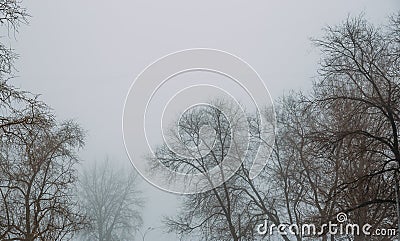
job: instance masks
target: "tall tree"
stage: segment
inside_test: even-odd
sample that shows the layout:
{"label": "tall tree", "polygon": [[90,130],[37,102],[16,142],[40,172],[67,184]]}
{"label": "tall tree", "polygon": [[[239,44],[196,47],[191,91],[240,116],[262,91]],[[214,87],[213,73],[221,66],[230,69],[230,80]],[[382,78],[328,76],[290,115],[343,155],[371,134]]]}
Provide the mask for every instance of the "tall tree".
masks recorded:
{"label": "tall tree", "polygon": [[[298,224],[305,222],[319,224],[337,221],[335,216],[340,212],[346,212],[350,221],[361,226],[369,222],[374,228],[393,228],[398,219],[395,211],[397,174],[399,170],[398,154],[400,93],[398,23],[399,15],[395,15],[387,28],[378,28],[371,25],[362,17],[347,19],[343,24],[333,27],[327,27],[325,37],[314,42],[322,49],[320,77],[313,85],[313,89],[308,95],[300,94],[283,98],[278,108],[278,130],[276,150],[273,163],[280,188],[286,207],[281,214],[292,222],[294,216]],[[361,235],[346,235],[349,240],[379,240],[383,237]],[[325,241],[328,237],[345,238],[338,235],[330,235],[325,231],[321,237]],[[296,236],[297,240],[302,240],[301,236]],[[384,239],[394,239],[390,236]]]}
{"label": "tall tree", "polygon": [[[82,228],[83,217],[78,210],[75,202],[73,189],[76,179],[77,152],[83,145],[83,131],[74,121],[57,122],[52,111],[46,104],[39,100],[37,95],[17,89],[9,83],[14,76],[14,61],[17,56],[11,49],[0,43],[0,240],[69,240],[76,231]],[[11,35],[17,32],[20,24],[27,23],[28,14],[21,1],[5,0],[0,0],[0,25]]]}
{"label": "tall tree", "polygon": [[[360,187],[369,188],[372,183],[381,184],[385,191],[377,195],[373,194],[365,195],[351,206],[344,208],[345,212],[354,212],[365,207],[376,209],[389,205],[395,207],[396,200],[395,187],[398,183],[398,173],[400,169],[400,148],[399,144],[400,126],[400,58],[399,25],[400,13],[392,17],[391,21],[386,28],[379,28],[369,24],[363,17],[349,19],[339,26],[327,28],[325,37],[314,42],[322,49],[323,59],[321,66],[321,79],[316,85],[313,103],[326,108],[343,108],[340,117],[341,122],[337,129],[326,127],[324,131],[325,140],[333,149],[343,144],[348,147],[346,152],[348,156],[359,158],[356,175],[341,184],[342,190],[350,190],[356,184]],[[393,215],[388,214],[384,221],[393,224]]]}
{"label": "tall tree", "polygon": [[133,240],[136,233],[142,225],[141,210],[143,206],[143,199],[141,193],[137,187],[137,174],[131,170],[127,171],[114,169],[108,159],[99,165],[94,165],[83,173],[80,183],[80,199],[81,205],[86,215],[89,224],[86,229],[82,231],[82,238],[86,240],[113,241]]}
{"label": "tall tree", "polygon": [[84,220],[76,205],[73,192],[74,184],[77,180],[76,165],[78,161],[76,151],[83,146],[83,133],[79,126],[73,122],[65,122],[58,125],[53,119],[39,125],[22,125],[14,130],[12,137],[0,144],[1,161],[0,170],[0,192],[1,196],[0,203],[1,207],[0,224],[0,240],[65,240],[71,238],[75,232],[81,228]]}
{"label": "tall tree", "polygon": [[[257,145],[260,145],[259,136],[261,131],[258,118],[249,116],[247,118],[240,114],[241,110],[234,104],[221,100],[214,100],[214,106],[198,106],[186,112],[180,117],[176,127],[170,133],[167,139],[175,145],[171,147],[165,144],[157,149],[154,162],[156,171],[159,164],[164,165],[180,173],[201,173],[213,188],[205,192],[187,195],[183,199],[183,207],[177,216],[165,219],[169,231],[178,233],[183,238],[201,237],[201,240],[254,240],[257,236],[254,227],[267,216],[278,226],[280,219],[272,208],[265,202],[269,191],[262,179],[254,180],[250,178],[250,169],[252,165],[252,158],[257,150]],[[214,185],[214,181],[208,171],[214,167],[218,167],[218,175],[222,176],[224,182],[218,186]],[[242,163],[232,177],[226,177],[228,173],[224,167],[236,162]],[[232,137],[237,129],[248,131],[242,136]],[[178,154],[175,150],[183,151],[190,154],[184,156]],[[245,148],[246,155],[240,154],[239,148]],[[289,240],[286,235],[282,235],[283,240]],[[169,177],[173,183],[175,177]],[[205,131],[206,127],[210,131]]]}
{"label": "tall tree", "polygon": [[[399,52],[400,14],[392,16],[389,26],[380,28],[371,25],[362,17],[347,19],[343,24],[327,28],[323,39],[313,41],[322,49],[320,76],[314,83],[312,92],[305,94],[295,94],[282,98],[277,107],[278,119],[274,152],[263,173],[255,181],[247,178],[248,167],[245,162],[233,176],[223,184],[205,193],[185,196],[182,212],[176,217],[166,220],[171,231],[176,231],[183,236],[200,234],[203,240],[257,240],[257,234],[250,232],[248,224],[253,225],[253,230],[263,217],[273,224],[287,223],[300,225],[312,223],[317,226],[330,222],[337,222],[336,215],[341,212],[347,213],[350,222],[360,225],[372,224],[372,230],[379,228],[393,228],[398,221],[396,213],[396,184],[398,184],[399,160],[400,89]],[[183,158],[164,145],[156,153],[156,159],[164,165],[181,172],[201,172],[221,163],[230,145],[231,126],[221,117],[225,113],[236,113],[233,111],[204,110],[189,112],[180,118],[178,130],[185,132],[171,135],[180,146],[189,145],[189,150],[207,153],[198,148],[202,142],[217,140],[208,150],[208,155],[198,155],[194,158]],[[303,235],[299,233],[294,235],[280,235],[285,240],[334,240],[338,239],[357,240],[395,240],[394,236],[381,237],[377,236],[329,234],[326,230],[317,230],[320,234]],[[248,119],[253,128],[249,134],[261,144],[266,144],[257,133],[260,127],[257,119]],[[205,136],[201,130],[203,125],[210,125],[217,136]]]}

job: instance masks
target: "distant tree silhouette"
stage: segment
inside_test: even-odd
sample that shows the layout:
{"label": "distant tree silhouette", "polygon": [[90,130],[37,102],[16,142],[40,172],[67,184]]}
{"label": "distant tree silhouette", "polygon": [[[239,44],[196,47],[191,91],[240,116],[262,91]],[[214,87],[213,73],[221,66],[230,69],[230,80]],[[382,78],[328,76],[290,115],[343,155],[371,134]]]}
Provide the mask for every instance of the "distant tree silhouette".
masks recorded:
{"label": "distant tree silhouette", "polygon": [[137,175],[131,170],[127,171],[115,169],[110,162],[106,160],[84,171],[80,181],[80,202],[83,209],[88,220],[89,225],[82,233],[82,238],[86,240],[113,241],[133,240],[136,233],[142,225],[141,209],[143,205],[143,201],[141,193],[137,188]]}

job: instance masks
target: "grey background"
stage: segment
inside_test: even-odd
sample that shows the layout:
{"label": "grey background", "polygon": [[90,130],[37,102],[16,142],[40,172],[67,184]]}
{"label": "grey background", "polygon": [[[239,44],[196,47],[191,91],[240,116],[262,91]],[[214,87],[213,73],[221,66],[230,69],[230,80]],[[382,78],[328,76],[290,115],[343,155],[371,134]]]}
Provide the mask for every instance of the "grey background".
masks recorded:
{"label": "grey background", "polygon": [[[133,80],[148,64],[169,53],[188,48],[215,48],[230,52],[242,58],[255,68],[267,84],[273,98],[277,98],[289,89],[308,89],[316,73],[319,57],[318,52],[311,44],[308,38],[321,36],[323,27],[328,24],[336,24],[344,20],[349,14],[356,15],[364,12],[367,19],[375,23],[384,23],[388,14],[399,10],[400,4],[397,0],[373,1],[349,1],[345,0],[333,1],[210,1],[137,1],[119,0],[111,1],[97,0],[77,1],[35,0],[24,3],[32,16],[29,26],[23,26],[15,37],[8,40],[21,56],[16,64],[19,77],[12,82],[23,89],[42,94],[41,98],[54,108],[60,119],[76,119],[88,131],[87,144],[81,156],[85,163],[103,159],[107,154],[116,165],[130,166],[123,144],[121,128],[122,110],[126,94]],[[162,192],[143,181],[140,185],[146,197],[146,206],[144,210],[144,230],[148,227],[159,227],[161,216],[174,214],[178,207],[176,196]],[[146,240],[175,240],[174,235],[163,235],[161,229],[157,228],[146,236]]]}

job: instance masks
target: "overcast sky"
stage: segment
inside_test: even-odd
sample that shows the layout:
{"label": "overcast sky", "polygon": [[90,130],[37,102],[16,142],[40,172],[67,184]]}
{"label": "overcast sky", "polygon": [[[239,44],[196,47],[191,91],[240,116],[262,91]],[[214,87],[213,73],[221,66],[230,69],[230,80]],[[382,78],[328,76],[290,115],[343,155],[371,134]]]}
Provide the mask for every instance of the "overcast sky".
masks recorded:
{"label": "overcast sky", "polygon": [[[400,4],[399,0],[372,1],[350,1],[346,0],[326,1],[237,1],[233,0],[177,1],[79,0],[37,0],[23,2],[31,15],[29,26],[22,27],[14,39],[9,40],[11,45],[21,57],[17,62],[18,77],[13,83],[22,89],[41,94],[41,98],[53,108],[60,119],[75,119],[88,131],[87,144],[81,156],[84,161],[102,160],[106,154],[118,164],[129,164],[123,142],[121,128],[122,111],[125,97],[135,77],[148,65],[157,59],[169,53],[189,48],[211,48],[224,50],[240,57],[252,65],[264,80],[273,98],[277,98],[289,89],[308,89],[317,70],[318,52],[310,43],[309,38],[321,36],[323,26],[341,23],[349,14],[356,15],[364,12],[367,19],[376,24],[385,23],[388,14],[399,10]],[[142,181],[141,185],[148,199],[144,214],[145,223],[143,229],[162,225],[159,221],[163,215],[174,214],[177,208],[176,196],[162,192]],[[156,241],[176,239],[172,236],[163,236],[159,228],[147,234],[146,240]]]}

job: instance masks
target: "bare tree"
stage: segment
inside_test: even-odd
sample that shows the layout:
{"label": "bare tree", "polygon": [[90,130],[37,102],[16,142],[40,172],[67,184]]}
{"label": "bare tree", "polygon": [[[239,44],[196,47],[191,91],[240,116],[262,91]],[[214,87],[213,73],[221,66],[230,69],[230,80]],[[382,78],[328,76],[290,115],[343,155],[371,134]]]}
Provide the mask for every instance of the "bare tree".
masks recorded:
{"label": "bare tree", "polygon": [[[321,78],[315,82],[310,94],[295,94],[283,98],[278,107],[278,120],[276,144],[273,159],[266,171],[271,173],[269,179],[277,186],[274,198],[281,201],[275,202],[275,209],[279,211],[282,219],[301,224],[305,222],[319,224],[336,221],[336,214],[340,212],[347,213],[351,222],[361,225],[368,223],[375,228],[393,228],[397,221],[395,204],[398,163],[400,81],[399,76],[399,43],[398,39],[399,25],[399,15],[395,15],[387,29],[377,28],[369,24],[361,17],[346,20],[342,25],[327,28],[325,37],[314,42],[322,48]],[[326,240],[330,237],[351,240],[393,240],[395,237],[378,237],[359,235],[331,235],[324,231],[322,236],[302,237],[296,234],[296,239],[310,238]]]}
{"label": "bare tree", "polygon": [[[9,84],[9,80],[14,77],[14,61],[17,56],[11,49],[0,43],[0,195],[0,240],[69,240],[75,232],[81,228],[84,218],[80,213],[76,206],[73,189],[76,179],[77,150],[83,146],[83,131],[74,121],[59,123],[55,120],[52,110],[35,95],[25,91],[20,90]],[[20,24],[27,23],[28,14],[21,1],[0,0],[0,26],[5,27],[9,34],[17,33]]]}
{"label": "bare tree", "polygon": [[[12,133],[12,126],[22,124],[33,124],[43,122],[49,117],[49,109],[43,102],[39,101],[37,95],[34,95],[26,91],[22,91],[9,84],[9,80],[14,77],[14,62],[17,57],[17,55],[11,48],[7,47],[2,43],[0,43],[0,124],[0,137],[5,133]],[[13,32],[18,31],[19,25],[27,23],[27,17],[29,16],[25,8],[21,5],[21,1],[7,0],[0,0],[0,26],[3,27],[5,26],[7,31],[12,30]]]}
{"label": "bare tree", "polygon": [[[332,108],[323,108],[308,101],[303,94],[293,94],[280,99],[278,106],[278,119],[276,143],[272,157],[265,172],[269,174],[268,179],[275,187],[274,195],[269,198],[274,198],[274,206],[282,220],[286,223],[297,224],[299,228],[304,224],[314,224],[317,228],[329,222],[337,223],[336,215],[341,212],[348,212],[350,221],[361,226],[368,223],[377,228],[390,228],[386,220],[393,219],[394,206],[388,203],[384,203],[368,208],[358,208],[356,212],[354,207],[366,200],[378,200],[386,195],[391,190],[390,179],[372,179],[355,182],[353,178],[364,176],[377,167],[377,159],[364,151],[359,151],[358,146],[365,146],[365,140],[342,142],[334,147],[326,140],[330,138],[329,130],[338,129],[347,124],[342,117],[347,110],[341,106]],[[325,240],[332,238],[358,239],[362,240],[369,239],[373,240],[377,237],[338,235],[329,235],[326,230],[315,230],[321,234],[317,235],[310,233],[299,233],[295,235],[296,240],[320,239]],[[354,214],[349,211],[351,209]]]}
{"label": "bare tree", "polygon": [[[13,131],[13,126],[24,125],[31,125],[43,123],[52,118],[50,110],[46,104],[39,100],[37,95],[33,95],[27,91],[23,91],[16,88],[8,81],[14,77],[14,61],[18,56],[11,48],[7,47],[2,43],[0,43],[0,137],[5,134],[12,135]],[[22,1],[6,0],[0,0],[0,27],[6,27],[7,31],[11,30],[15,33],[21,24],[26,24],[29,16],[26,9],[22,5]]]}
{"label": "bare tree", "polygon": [[53,119],[38,125],[19,125],[19,129],[14,126],[13,136],[0,143],[1,162],[0,169],[0,192],[1,196],[0,203],[0,240],[66,240],[72,237],[75,232],[81,228],[84,218],[79,212],[75,203],[73,188],[77,178],[75,166],[78,161],[76,154],[76,150],[83,146],[83,133],[79,126],[73,122],[58,124]]}
{"label": "bare tree", "polygon": [[[273,224],[288,223],[301,225],[307,223],[322,224],[336,221],[336,215],[341,212],[347,213],[350,221],[361,226],[367,222],[375,228],[393,228],[398,220],[396,213],[396,189],[399,166],[400,83],[399,74],[399,14],[393,16],[388,28],[378,28],[369,24],[361,17],[347,20],[342,25],[327,28],[325,37],[314,42],[322,49],[321,78],[314,83],[313,90],[308,94],[294,94],[283,98],[278,106],[278,123],[276,129],[276,142],[271,160],[259,178],[252,181],[247,174],[249,169],[245,161],[237,172],[222,185],[204,193],[185,196],[181,214],[167,220],[169,230],[178,232],[183,237],[190,235],[199,237],[203,240],[254,240],[257,236],[253,233],[255,225],[264,217]],[[197,172],[206,172],[209,168],[220,164],[230,146],[230,129],[221,112],[204,109],[188,112],[180,118],[179,129],[183,133],[172,133],[175,143],[181,143],[200,153],[205,153],[199,148],[201,142],[214,137],[204,135],[201,131],[203,125],[211,126],[216,135],[217,142],[208,149],[209,154],[192,158],[183,158],[165,146],[159,147],[156,159],[173,170],[190,173]],[[358,240],[394,240],[392,236],[384,237],[357,235],[332,235],[323,230],[316,230],[323,232],[319,235],[281,235],[284,240],[333,240],[337,239]],[[258,119],[248,119],[253,128],[249,133],[257,144],[266,144],[257,133],[260,128]],[[236,113],[232,110],[225,113]]]}
{"label": "bare tree", "polygon": [[89,225],[82,233],[82,237],[86,240],[113,241],[133,240],[136,233],[142,225],[142,220],[140,211],[143,206],[143,199],[141,193],[137,188],[137,174],[130,170],[127,172],[122,170],[116,170],[112,167],[110,162],[107,160],[98,165],[96,164],[84,172],[80,181],[80,197],[81,205],[88,219]]}
{"label": "bare tree", "polygon": [[322,48],[324,59],[321,65],[321,74],[323,78],[316,87],[315,100],[317,104],[328,106],[346,106],[347,110],[343,115],[349,125],[336,132],[336,141],[346,138],[357,137],[367,138],[372,142],[381,144],[381,150],[369,150],[381,155],[382,159],[382,172],[394,171],[390,162],[400,163],[399,136],[400,108],[400,101],[399,42],[394,40],[392,36],[396,36],[399,26],[393,23],[387,32],[368,24],[363,18],[347,19],[343,25],[333,28],[328,28],[326,37],[320,40],[315,40],[316,44]]}
{"label": "bare tree", "polygon": [[[398,36],[399,30],[399,13],[392,18],[388,28],[378,28],[371,25],[361,17],[347,20],[340,26],[327,28],[325,37],[314,42],[321,48],[323,55],[323,60],[321,64],[321,79],[316,86],[314,104],[329,108],[343,108],[340,117],[342,124],[336,128],[325,128],[325,142],[333,148],[343,144],[348,146],[347,155],[355,157],[362,161],[357,168],[364,170],[359,174],[341,184],[342,190],[353,188],[355,183],[368,187],[373,183],[379,183],[385,186],[385,192],[378,196],[374,195],[364,195],[364,200],[359,199],[353,206],[347,207],[344,211],[351,212],[365,207],[372,208],[382,208],[382,206],[392,205],[391,211],[393,212],[396,201],[395,187],[398,183],[398,175],[400,164],[400,151],[399,147],[400,123],[400,57]],[[386,225],[394,225],[393,213],[385,218]]]}
{"label": "bare tree", "polygon": [[[281,222],[278,215],[265,201],[270,191],[262,178],[255,180],[251,179],[249,174],[252,163],[252,158],[260,144],[259,137],[260,132],[259,119],[255,117],[243,118],[238,107],[231,103],[221,100],[215,100],[212,106],[199,106],[186,112],[180,117],[176,127],[171,130],[169,138],[170,144],[175,143],[173,150],[165,144],[157,149],[154,161],[156,170],[158,163],[166,166],[181,173],[202,173],[214,188],[208,191],[184,196],[182,209],[176,217],[171,217],[166,219],[168,231],[177,233],[183,238],[205,240],[255,240],[258,236],[255,229],[256,225],[264,221],[265,215],[277,225]],[[227,173],[223,167],[227,161],[232,162],[238,161],[242,163],[232,177],[226,178],[221,186],[215,186],[207,171],[214,167],[219,167],[219,174],[224,178]],[[233,139],[232,136],[236,128],[249,131],[240,138]],[[247,147],[245,156],[237,153],[236,148]],[[189,156],[184,157],[175,151],[189,151]],[[283,240],[289,240],[286,235],[282,235]],[[174,182],[174,177],[169,177],[170,181]],[[207,127],[210,131],[203,131]],[[235,146],[231,143],[235,141]],[[190,182],[194,180],[186,180]]]}

